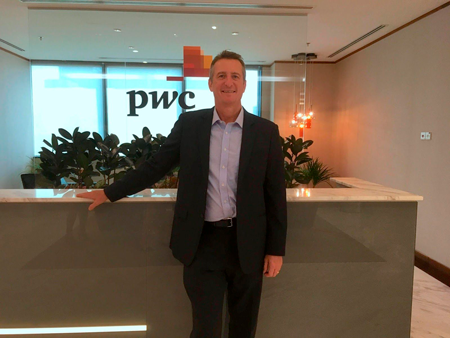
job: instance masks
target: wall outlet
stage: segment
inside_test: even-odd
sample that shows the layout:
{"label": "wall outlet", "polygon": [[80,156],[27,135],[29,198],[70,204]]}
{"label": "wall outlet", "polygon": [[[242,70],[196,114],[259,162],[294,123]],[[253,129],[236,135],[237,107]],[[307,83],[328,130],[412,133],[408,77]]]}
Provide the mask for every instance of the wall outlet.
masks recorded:
{"label": "wall outlet", "polygon": [[421,140],[431,140],[431,132],[421,132],[420,137]]}

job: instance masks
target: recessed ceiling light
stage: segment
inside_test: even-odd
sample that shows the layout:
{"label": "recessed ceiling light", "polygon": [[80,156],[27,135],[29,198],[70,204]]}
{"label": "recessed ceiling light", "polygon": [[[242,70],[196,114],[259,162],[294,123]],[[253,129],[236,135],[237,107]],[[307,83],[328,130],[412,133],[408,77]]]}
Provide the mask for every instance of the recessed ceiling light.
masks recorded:
{"label": "recessed ceiling light", "polygon": [[138,53],[139,51],[135,49],[133,51],[134,53]]}
{"label": "recessed ceiling light", "polygon": [[143,61],[144,65],[145,64],[149,63],[147,61]]}
{"label": "recessed ceiling light", "polygon": [[174,35],[176,38],[178,36],[175,32]]}
{"label": "recessed ceiling light", "polygon": [[218,28],[216,26],[212,26],[212,29],[215,30]]}
{"label": "recessed ceiling light", "polygon": [[129,49],[134,49],[134,47],[133,46],[129,46]]}
{"label": "recessed ceiling light", "polygon": [[118,28],[114,29],[114,32],[118,32],[118,33],[122,32],[122,30]]}
{"label": "recessed ceiling light", "polygon": [[232,32],[233,37],[234,36],[236,36],[240,33],[238,32]]}

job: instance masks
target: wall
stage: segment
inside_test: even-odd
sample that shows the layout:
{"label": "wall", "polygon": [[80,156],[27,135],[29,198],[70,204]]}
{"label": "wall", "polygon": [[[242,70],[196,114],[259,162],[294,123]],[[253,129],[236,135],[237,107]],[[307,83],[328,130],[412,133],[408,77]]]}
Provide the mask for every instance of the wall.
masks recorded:
{"label": "wall", "polygon": [[29,62],[15,56],[4,51],[0,50],[0,167],[2,172],[0,176],[0,189],[17,189],[22,188],[20,174],[24,172],[29,161],[29,157],[33,157],[33,117],[31,107],[30,69]]}
{"label": "wall", "polygon": [[[337,72],[337,105],[336,122],[332,137],[333,160],[339,173],[344,176],[352,176],[400,189],[424,196],[424,201],[419,204],[416,250],[445,265],[450,267],[450,228],[449,224],[450,212],[448,205],[450,198],[450,66],[450,7],[447,7],[336,64]],[[432,132],[432,141],[420,141],[421,131]]]}
{"label": "wall", "polygon": [[[313,64],[312,69],[309,63],[308,68],[307,77],[312,78],[313,82],[311,96],[307,95],[306,100],[306,105],[308,109],[310,105],[310,97],[313,104],[314,117],[311,129],[304,129],[304,139],[313,140],[314,144],[308,149],[310,156],[319,157],[321,162],[334,169],[335,165],[333,154],[334,150],[332,146],[332,134],[333,124],[336,108],[336,64]],[[291,75],[299,72],[299,65],[292,63],[281,63],[277,62],[272,66],[273,76],[281,81],[272,82],[273,88],[272,92],[274,101],[272,107],[273,118],[270,119],[278,124],[281,136],[285,137],[294,134],[297,138],[299,134],[299,130],[289,126],[289,121],[293,118],[294,109],[292,97],[294,88],[293,82],[288,80]],[[299,87],[297,82],[297,91]]]}

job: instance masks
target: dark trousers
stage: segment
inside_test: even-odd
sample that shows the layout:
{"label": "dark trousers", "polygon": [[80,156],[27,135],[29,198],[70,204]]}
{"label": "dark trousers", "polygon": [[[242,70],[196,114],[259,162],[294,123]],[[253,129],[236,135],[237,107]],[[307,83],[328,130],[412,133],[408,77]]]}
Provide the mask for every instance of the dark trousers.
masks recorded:
{"label": "dark trousers", "polygon": [[249,274],[244,274],[240,267],[237,249],[236,232],[236,226],[229,228],[217,228],[205,223],[198,251],[192,265],[184,267],[184,285],[192,304],[193,322],[193,329],[189,338],[220,338],[222,327],[222,313],[224,296],[227,289],[228,310],[230,315],[229,332],[229,338],[251,338],[255,337],[262,285],[263,269],[263,261],[261,265],[261,269]]}

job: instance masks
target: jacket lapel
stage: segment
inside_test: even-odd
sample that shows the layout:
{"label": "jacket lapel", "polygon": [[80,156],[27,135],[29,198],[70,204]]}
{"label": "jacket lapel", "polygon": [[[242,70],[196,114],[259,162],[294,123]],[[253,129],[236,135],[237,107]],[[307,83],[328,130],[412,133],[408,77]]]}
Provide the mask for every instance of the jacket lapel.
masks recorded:
{"label": "jacket lapel", "polygon": [[242,136],[240,156],[239,162],[238,181],[237,190],[239,191],[240,186],[242,185],[242,181],[244,177],[244,174],[248,165],[250,161],[255,138],[256,138],[256,132],[254,126],[255,120],[251,114],[244,110],[244,116]]}
{"label": "jacket lapel", "polygon": [[200,157],[201,168],[203,175],[201,176],[208,178],[209,172],[209,159],[210,145],[211,125],[213,116],[213,112],[214,108],[213,107],[210,111],[202,115],[200,119],[197,131],[198,131],[198,145],[197,149],[199,149]]}

